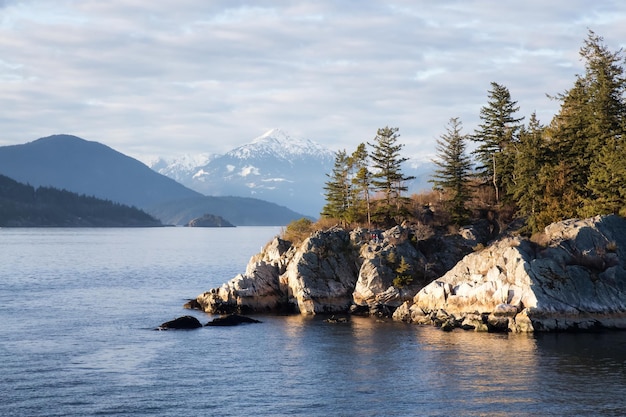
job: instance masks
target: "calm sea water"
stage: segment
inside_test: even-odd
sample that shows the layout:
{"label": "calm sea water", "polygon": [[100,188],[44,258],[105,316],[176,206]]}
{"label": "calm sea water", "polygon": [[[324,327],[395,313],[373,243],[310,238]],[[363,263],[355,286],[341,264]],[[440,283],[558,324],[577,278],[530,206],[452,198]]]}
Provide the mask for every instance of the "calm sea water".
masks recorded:
{"label": "calm sea water", "polygon": [[[263,324],[234,327],[160,332],[151,329],[168,320],[190,312],[181,308],[186,300],[243,272],[247,262],[279,229],[242,227],[234,229],[0,229],[0,416],[90,416],[94,415],[173,416],[626,416],[626,333],[523,335],[480,334],[460,331],[445,333],[433,328],[356,318],[347,324],[329,324],[318,318],[262,316]],[[204,323],[213,318],[200,312],[191,312]]]}

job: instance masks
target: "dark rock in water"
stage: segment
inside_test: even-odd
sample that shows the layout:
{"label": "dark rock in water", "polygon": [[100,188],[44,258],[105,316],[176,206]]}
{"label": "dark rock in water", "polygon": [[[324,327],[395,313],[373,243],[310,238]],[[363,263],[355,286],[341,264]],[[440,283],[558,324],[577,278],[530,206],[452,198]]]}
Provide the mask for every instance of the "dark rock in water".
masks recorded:
{"label": "dark rock in water", "polygon": [[233,326],[246,323],[260,323],[262,322],[248,317],[235,314],[232,314],[227,316],[223,317],[216,318],[210,322],[207,323],[206,326]]}
{"label": "dark rock in water", "polygon": [[158,330],[181,329],[194,329],[202,327],[202,324],[195,317],[191,316],[183,316],[167,322],[162,324],[157,328]]}

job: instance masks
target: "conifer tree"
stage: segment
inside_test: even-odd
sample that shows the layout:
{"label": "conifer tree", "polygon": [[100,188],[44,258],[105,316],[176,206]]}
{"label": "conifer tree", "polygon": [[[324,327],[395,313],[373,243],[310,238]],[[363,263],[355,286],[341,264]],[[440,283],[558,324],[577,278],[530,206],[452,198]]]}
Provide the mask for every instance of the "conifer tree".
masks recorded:
{"label": "conifer tree", "polygon": [[492,81],[489,93],[489,103],[480,109],[480,118],[482,122],[474,133],[473,140],[480,142],[474,153],[479,163],[478,170],[485,183],[491,183],[494,189],[496,204],[500,203],[501,198],[507,193],[512,181],[513,161],[513,153],[512,144],[517,140],[517,136],[523,117],[517,119],[514,115],[519,109],[517,102],[512,100],[509,90],[504,86]]}
{"label": "conifer tree", "polygon": [[351,162],[345,150],[336,151],[334,165],[331,174],[326,174],[329,179],[326,183],[324,189],[325,190],[326,204],[322,210],[321,216],[340,220],[345,224],[349,220],[350,200],[352,191],[350,178]]}
{"label": "conifer tree", "polygon": [[358,214],[365,212],[368,228],[371,228],[371,208],[370,199],[371,173],[368,166],[369,162],[369,155],[365,143],[361,143],[354,152],[351,157],[354,173],[354,177],[352,178],[352,182],[357,192],[357,196],[354,207],[358,208]]}
{"label": "conifer tree", "polygon": [[514,182],[512,190],[512,194],[517,206],[517,215],[527,218],[527,228],[533,232],[538,230],[537,216],[543,209],[544,186],[538,180],[538,174],[546,161],[544,137],[543,133],[545,129],[538,120],[534,111],[530,116],[528,127],[523,127],[520,133],[520,137],[515,157],[514,174]]}
{"label": "conifer tree", "polygon": [[467,220],[469,213],[465,205],[470,196],[469,187],[469,179],[471,171],[471,160],[466,153],[466,144],[467,136],[461,133],[462,127],[462,122],[457,118],[451,118],[446,129],[446,133],[440,136],[437,140],[437,158],[432,161],[437,167],[431,180],[433,184],[434,189],[443,191],[450,196],[449,201],[449,211],[454,222],[458,224],[462,224]]}
{"label": "conifer tree", "polygon": [[[562,102],[560,111],[554,118],[547,132],[550,139],[550,150],[553,162],[551,166],[570,171],[567,187],[577,196],[574,205],[573,216],[588,216],[619,211],[616,206],[626,203],[619,195],[626,193],[622,190],[625,177],[619,163],[625,144],[625,136],[626,104],[624,94],[626,90],[622,51],[612,52],[603,44],[603,38],[590,31],[580,51],[581,58],[585,61],[585,73],[576,77],[575,85],[571,89],[555,97]],[[547,221],[559,220],[561,215],[568,215],[572,210],[560,206],[572,203],[561,200],[558,193],[548,205],[554,208],[554,213],[545,217]]]}
{"label": "conifer tree", "polygon": [[414,179],[414,176],[403,176],[401,164],[409,159],[400,156],[400,152],[404,145],[398,143],[398,128],[385,127],[377,130],[377,134],[373,144],[369,144],[373,149],[371,155],[372,165],[376,170],[373,174],[371,183],[374,189],[384,192],[386,205],[382,207],[381,215],[388,220],[401,213],[402,197],[402,193],[408,190],[407,181]]}

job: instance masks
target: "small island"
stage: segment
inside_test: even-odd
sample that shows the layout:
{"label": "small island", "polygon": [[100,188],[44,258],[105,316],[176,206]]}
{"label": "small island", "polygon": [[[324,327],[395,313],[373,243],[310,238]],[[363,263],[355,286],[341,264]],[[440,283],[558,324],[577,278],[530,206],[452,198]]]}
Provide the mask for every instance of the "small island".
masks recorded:
{"label": "small island", "polygon": [[203,216],[193,219],[186,224],[185,227],[236,227],[221,216],[210,214],[204,214]]}
{"label": "small island", "polygon": [[[626,102],[622,51],[610,52],[592,30],[579,53],[586,62],[584,75],[578,76],[573,87],[555,98],[561,100],[561,110],[546,127],[531,113],[527,125],[507,87],[493,81],[488,103],[480,109],[480,123],[471,135],[463,133],[461,120],[454,116],[437,142],[432,192],[404,197],[410,177],[403,174],[401,165],[409,159],[401,156],[398,127],[379,128],[372,142],[362,143],[351,153],[340,149],[325,187],[326,203],[316,224],[304,219],[292,223],[257,255],[253,256],[243,273],[197,297],[189,306],[214,314],[236,313],[359,314],[442,328],[494,332],[589,331],[626,328],[626,159],[625,132]],[[470,155],[466,152],[469,141],[477,143]]]}

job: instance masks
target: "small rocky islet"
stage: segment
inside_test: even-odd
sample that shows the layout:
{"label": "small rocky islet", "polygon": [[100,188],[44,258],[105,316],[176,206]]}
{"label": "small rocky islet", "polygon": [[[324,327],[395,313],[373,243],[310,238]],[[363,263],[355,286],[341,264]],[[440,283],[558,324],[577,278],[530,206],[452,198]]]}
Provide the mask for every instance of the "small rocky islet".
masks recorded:
{"label": "small rocky islet", "polygon": [[219,287],[201,294],[186,306],[214,314],[289,313],[306,315],[327,314],[358,314],[392,318],[399,321],[440,326],[444,330],[461,329],[494,332],[586,331],[605,329],[626,329],[626,220],[614,214],[584,219],[571,219],[549,225],[540,235],[531,239],[511,233],[499,233],[488,221],[463,228],[456,233],[429,233],[420,225],[396,226],[383,232],[358,229],[350,231],[337,227],[315,232],[298,245],[277,237],[250,259],[245,271]]}

